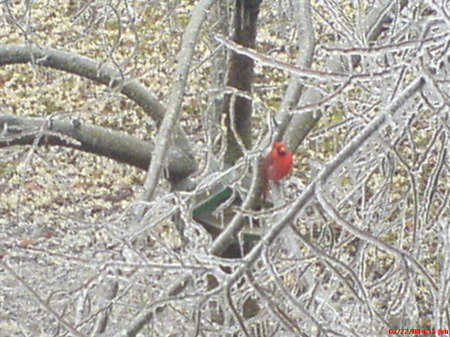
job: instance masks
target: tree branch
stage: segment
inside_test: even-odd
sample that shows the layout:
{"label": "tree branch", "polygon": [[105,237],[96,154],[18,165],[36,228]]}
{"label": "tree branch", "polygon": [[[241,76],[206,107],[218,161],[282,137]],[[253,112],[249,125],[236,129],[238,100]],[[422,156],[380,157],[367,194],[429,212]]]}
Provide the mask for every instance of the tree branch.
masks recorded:
{"label": "tree branch", "polygon": [[[310,2],[309,0],[302,1],[298,0],[294,3],[295,9],[295,13],[294,13],[297,23],[298,21],[297,28],[299,32],[298,36],[297,45],[302,52],[299,53],[296,64],[296,67],[304,69],[310,68],[313,59],[316,42],[315,39],[314,26]],[[280,126],[277,130],[277,134],[274,139],[281,140],[292,117],[289,113],[289,110],[298,104],[304,87],[298,75],[292,74],[282,101],[280,110],[278,113],[277,118],[281,121]],[[293,144],[286,143],[287,146],[291,148]]]}
{"label": "tree branch", "polygon": [[20,285],[26,289],[39,304],[42,308],[46,311],[60,324],[69,332],[74,336],[81,337],[85,337],[85,335],[80,332],[52,308],[41,297],[34,289],[5,262],[0,259],[0,264]]}
{"label": "tree branch", "polygon": [[[386,28],[386,25],[391,22],[392,13],[401,9],[405,6],[405,0],[399,3],[386,0],[367,14],[365,24],[365,34],[369,42],[375,41]],[[287,128],[292,131],[287,132],[287,139],[286,144],[292,149],[296,149],[321,118],[322,113],[312,108],[311,110],[301,114],[294,114],[289,119]],[[323,100],[322,94],[316,88],[312,87],[304,91],[300,100],[296,102],[302,101],[302,105],[313,105]],[[327,70],[331,73],[341,73],[343,66],[343,61],[330,58],[326,66]],[[355,67],[358,64],[361,58],[358,56],[352,59]],[[348,75],[347,80],[351,77]]]}
{"label": "tree branch", "polygon": [[[117,87],[119,91],[137,104],[149,115],[155,120],[159,126],[166,113],[166,108],[159,101],[154,94],[136,80],[126,76],[118,70],[110,66],[83,56],[77,54],[40,46],[20,44],[21,45],[0,45],[0,66],[15,64],[29,63],[45,67],[61,70],[113,87]],[[190,158],[192,165],[196,165],[189,140],[180,127],[176,125],[172,127],[174,134],[175,144],[181,153]],[[185,177],[177,177],[178,180]]]}
{"label": "tree branch", "polygon": [[249,265],[253,264],[260,255],[263,247],[271,244],[286,226],[294,222],[299,213],[302,211],[314,196],[317,187],[323,185],[342,164],[347,160],[375,133],[383,126],[388,116],[394,115],[409,98],[422,89],[426,82],[424,77],[420,77],[411,83],[391,104],[387,106],[385,110],[376,117],[337,154],[319,173],[317,177],[308,185],[300,196],[295,201],[290,209],[285,216],[272,226],[268,232],[250,252],[244,259],[246,262],[231,275],[228,281],[230,283],[236,282],[245,272]]}
{"label": "tree branch", "polygon": [[153,154],[154,160],[151,161],[145,181],[142,195],[140,197],[141,200],[146,201],[150,200],[156,188],[164,162],[168,152],[167,150],[171,141],[172,133],[180,114],[181,107],[195,45],[201,27],[206,17],[207,11],[210,6],[214,4],[216,0],[202,0],[196,6],[192,12],[191,19],[184,33],[181,48],[177,58],[178,64],[174,76],[173,83],[169,97],[169,103],[156,140],[156,145]]}
{"label": "tree branch", "polygon": [[[132,136],[110,129],[74,120],[63,120],[22,116],[7,114],[0,114],[0,148],[17,145],[32,145],[38,136],[38,145],[62,146],[72,148],[97,155],[101,155],[120,162],[146,170],[150,162],[153,148],[153,144]],[[168,161],[169,159],[168,169],[171,181],[175,181],[180,177],[185,177],[195,172],[196,166],[189,156],[173,147],[169,152]]]}

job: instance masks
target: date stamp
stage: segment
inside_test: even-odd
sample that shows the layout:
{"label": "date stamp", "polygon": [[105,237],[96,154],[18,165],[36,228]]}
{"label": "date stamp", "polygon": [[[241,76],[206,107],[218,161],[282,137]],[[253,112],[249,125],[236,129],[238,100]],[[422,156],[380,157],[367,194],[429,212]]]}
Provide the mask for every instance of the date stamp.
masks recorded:
{"label": "date stamp", "polygon": [[428,329],[389,329],[388,332],[392,335],[421,335],[419,334],[426,335],[438,336],[445,335],[449,335],[449,331],[448,330]]}

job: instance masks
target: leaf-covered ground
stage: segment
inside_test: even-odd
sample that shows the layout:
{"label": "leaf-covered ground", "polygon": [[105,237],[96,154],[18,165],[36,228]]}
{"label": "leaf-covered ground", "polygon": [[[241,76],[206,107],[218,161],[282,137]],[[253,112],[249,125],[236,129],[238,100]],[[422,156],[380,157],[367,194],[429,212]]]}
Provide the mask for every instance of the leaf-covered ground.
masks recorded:
{"label": "leaf-covered ground", "polygon": [[[13,272],[0,271],[0,336],[43,335],[64,335],[64,331],[26,289],[24,284],[30,285],[45,302],[65,317],[75,317],[82,329],[92,323],[99,312],[109,310],[111,302],[105,280],[119,280],[120,292],[114,299],[112,326],[119,327],[139,311],[145,302],[179,277],[177,272],[139,264],[143,261],[198,263],[196,255],[178,255],[181,244],[170,221],[172,207],[177,197],[163,182],[161,197],[147,219],[151,227],[146,229],[147,240],[138,252],[127,246],[123,231],[128,224],[132,206],[146,173],[113,161],[70,149],[43,147],[0,148],[0,257],[7,255]],[[417,258],[437,285],[444,279],[443,227],[448,218],[448,164],[442,162],[443,172],[435,169],[447,143],[441,116],[425,104],[407,106],[417,115],[411,119],[406,115],[390,122],[388,128],[359,151],[331,180],[325,191],[342,216],[375,236]],[[0,5],[0,43],[34,43],[77,53],[114,66],[145,84],[164,102],[170,88],[181,35],[187,24],[193,1],[120,1],[113,7],[106,1],[49,1],[11,1]],[[110,88],[68,74],[31,65],[13,65],[0,68],[0,112],[20,115],[72,119],[110,127],[150,141],[155,132],[155,123],[135,105]],[[345,264],[358,269],[358,282],[363,284],[374,308],[382,312],[411,310],[416,304],[420,314],[416,321],[425,325],[433,303],[433,292],[415,268],[407,269],[390,255],[342,230],[317,202],[298,219],[302,232]],[[399,90],[394,72],[389,77],[357,82],[329,101],[322,120],[297,151],[296,169],[289,179],[288,200],[293,200],[323,165],[354,137],[388,100],[386,90]],[[182,122],[200,160],[204,157],[205,130],[203,125],[209,92],[210,56],[214,54],[213,42],[204,36],[197,49],[184,104]],[[307,287],[296,283],[303,262],[309,266],[314,291],[322,285],[335,303],[330,310],[336,316],[350,315],[348,322],[355,319],[347,308],[356,303],[339,278],[306,248],[302,248],[302,259],[287,259],[282,253],[274,259],[287,287]],[[258,39],[258,50],[279,60],[293,62],[298,52],[295,47],[296,39],[288,13],[277,12],[276,19],[264,7]],[[318,47],[313,68],[323,69],[329,55],[322,46],[343,36],[359,36],[354,9],[345,0],[342,11],[316,11]],[[257,65],[254,91],[256,123],[266,123],[279,106],[288,74]],[[385,67],[387,60],[411,66],[408,81],[421,69],[416,52],[388,50],[388,57],[367,54],[361,72]],[[182,310],[173,306],[173,329],[184,327],[180,322],[191,321],[190,301]],[[192,223],[191,240],[204,250],[211,239]],[[278,289],[264,268],[259,273],[264,287]],[[316,84],[326,95],[336,89],[324,83]],[[421,229],[420,246],[414,247],[414,229]],[[129,263],[119,269],[112,267],[122,259]],[[414,39],[414,24],[404,30]],[[363,317],[366,312],[364,305],[354,310]],[[206,25],[203,35],[217,28]],[[163,331],[170,332],[169,327],[154,327]],[[327,25],[335,19],[342,25]],[[205,281],[199,276],[199,288]],[[255,127],[255,137],[262,131]],[[366,323],[357,318],[356,325]]]}
{"label": "leaf-covered ground", "polygon": [[[76,305],[66,301],[84,289],[97,286],[99,267],[114,258],[112,248],[120,239],[120,229],[125,220],[121,216],[136,196],[144,176],[144,172],[110,160],[70,149],[43,147],[15,147],[0,149],[0,254],[6,254],[16,273],[37,291],[40,296],[59,311],[69,313]],[[30,42],[80,54],[118,67],[127,74],[138,79],[163,99],[169,88],[180,37],[188,19],[188,8],[173,2],[156,3],[138,0],[130,8],[125,1],[113,8],[102,2],[55,1],[40,2],[9,2],[0,6],[0,43],[5,44]],[[0,68],[0,113],[67,119],[77,118],[83,121],[112,128],[149,140],[155,132],[155,123],[133,103],[108,88],[73,75],[29,65],[13,65]],[[0,277],[0,336],[34,335],[45,326],[54,326],[48,330],[57,334],[54,319],[50,319],[11,274],[1,272]],[[162,223],[155,232],[163,235],[169,231]]]}

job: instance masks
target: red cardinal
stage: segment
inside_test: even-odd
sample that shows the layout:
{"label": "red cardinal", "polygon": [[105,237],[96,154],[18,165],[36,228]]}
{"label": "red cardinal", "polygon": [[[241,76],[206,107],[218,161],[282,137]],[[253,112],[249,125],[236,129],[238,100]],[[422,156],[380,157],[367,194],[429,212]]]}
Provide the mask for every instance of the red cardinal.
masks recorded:
{"label": "red cardinal", "polygon": [[285,145],[281,142],[274,142],[272,149],[266,158],[263,164],[263,200],[265,202],[268,190],[269,180],[278,181],[285,177],[291,170],[293,162],[293,156],[292,152],[287,149]]}

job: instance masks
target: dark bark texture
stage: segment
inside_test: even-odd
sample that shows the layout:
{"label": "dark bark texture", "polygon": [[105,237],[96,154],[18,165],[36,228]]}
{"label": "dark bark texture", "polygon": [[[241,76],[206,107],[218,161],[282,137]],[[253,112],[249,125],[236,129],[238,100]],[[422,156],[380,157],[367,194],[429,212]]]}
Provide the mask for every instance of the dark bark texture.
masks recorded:
{"label": "dark bark texture", "polygon": [[[229,164],[233,164],[243,153],[236,136],[240,138],[246,149],[250,148],[252,143],[251,138],[251,132],[252,102],[246,97],[238,95],[232,100],[232,94],[225,95],[224,110],[226,117],[227,135],[228,147],[225,161]],[[257,29],[257,22],[261,0],[236,0],[236,6],[234,15],[233,28],[234,30],[232,38],[235,42],[245,47],[254,48],[255,44]],[[254,62],[249,57],[232,52],[229,63],[227,86],[235,88],[248,96],[251,92],[254,70]]]}

